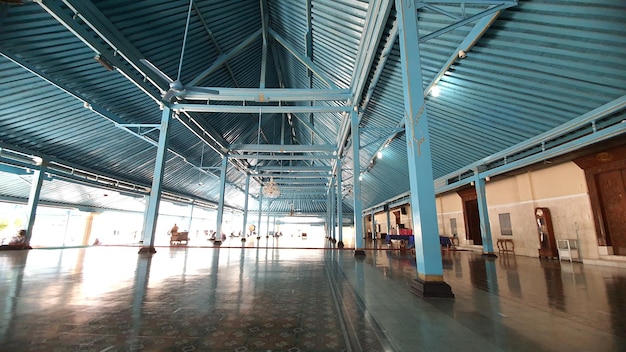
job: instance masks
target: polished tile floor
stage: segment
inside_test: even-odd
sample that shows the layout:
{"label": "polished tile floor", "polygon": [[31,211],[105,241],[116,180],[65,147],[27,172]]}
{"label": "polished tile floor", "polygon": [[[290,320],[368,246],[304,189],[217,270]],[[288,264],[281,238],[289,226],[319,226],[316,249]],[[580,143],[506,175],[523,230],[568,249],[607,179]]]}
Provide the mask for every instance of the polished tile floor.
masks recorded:
{"label": "polished tile floor", "polygon": [[355,259],[351,250],[311,249],[324,246],[324,238],[262,239],[241,243],[240,239],[229,239],[220,247],[159,247],[154,256],[139,256],[135,247],[100,247],[0,252],[0,351],[435,351],[626,351],[626,270],[622,269],[510,256],[487,260],[470,251],[443,251],[444,276],[456,295],[455,299],[420,299],[412,295],[409,289],[416,270],[414,256],[375,243],[362,259]]}

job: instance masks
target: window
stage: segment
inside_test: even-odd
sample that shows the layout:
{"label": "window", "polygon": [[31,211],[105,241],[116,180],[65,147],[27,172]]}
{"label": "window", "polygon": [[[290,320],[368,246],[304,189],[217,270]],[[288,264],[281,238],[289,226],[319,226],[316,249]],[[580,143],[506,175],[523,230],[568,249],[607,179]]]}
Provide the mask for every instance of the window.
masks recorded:
{"label": "window", "polygon": [[500,213],[499,216],[500,227],[501,231],[501,235],[506,236],[511,236],[513,235],[510,217],[510,213]]}
{"label": "window", "polygon": [[450,218],[450,220],[451,234],[456,237],[457,235],[457,225],[456,218]]}

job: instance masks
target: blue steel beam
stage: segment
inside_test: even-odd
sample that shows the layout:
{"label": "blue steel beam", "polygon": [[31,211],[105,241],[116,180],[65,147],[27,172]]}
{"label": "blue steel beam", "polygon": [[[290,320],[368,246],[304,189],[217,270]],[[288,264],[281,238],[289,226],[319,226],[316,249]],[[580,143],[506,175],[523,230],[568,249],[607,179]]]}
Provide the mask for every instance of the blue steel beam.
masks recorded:
{"label": "blue steel beam", "polygon": [[479,4],[492,5],[496,5],[504,3],[513,3],[517,4],[518,0],[466,0],[468,1],[462,0],[415,0],[415,8],[419,8],[427,4]]}
{"label": "blue steel beam", "polygon": [[[480,18],[460,44],[456,48],[430,82],[424,92],[424,97],[426,97],[449,69],[459,58],[459,53],[462,49],[466,54],[471,49],[498,17],[501,11],[497,11],[488,16],[487,15]],[[392,133],[375,151],[369,159],[370,164],[375,159],[378,152],[384,148],[397,134]],[[404,116],[396,128],[402,131],[404,128],[406,121],[406,116]],[[370,88],[371,94],[373,94],[373,88]],[[371,96],[369,91],[367,97]]]}
{"label": "blue steel beam", "polygon": [[261,153],[292,153],[315,152],[326,152],[331,153],[336,152],[337,148],[335,145],[324,144],[310,145],[285,145],[263,144],[235,144],[230,146],[230,151],[254,153],[258,152]]}
{"label": "blue steel beam", "polygon": [[277,166],[260,166],[255,168],[256,171],[261,172],[286,172],[290,173],[299,172],[331,172],[331,166],[283,166],[285,167]]}
{"label": "blue steel beam", "polygon": [[[127,62],[135,66],[137,64],[125,60],[122,55],[115,55],[115,47],[102,44],[102,42],[94,39],[93,33],[90,33],[82,24],[75,20],[72,15],[57,2],[47,0],[37,1],[41,7],[86,45],[97,54],[99,54],[103,57],[115,67],[116,67],[118,72],[129,78],[134,76],[135,72],[131,71],[124,63]],[[155,87],[162,93],[165,91],[151,78],[152,74],[143,72],[138,67],[134,69],[145,77],[152,85],[148,84],[142,80],[129,80],[156,102],[160,102],[160,96],[153,91]],[[90,19],[83,16],[75,10],[71,10],[75,13],[93,30],[98,34],[100,34],[95,26],[89,22]],[[102,38],[105,42],[110,43],[106,38]],[[66,3],[69,7],[73,8],[72,4]],[[128,52],[122,54],[129,54]]]}
{"label": "blue steel beam", "polygon": [[243,101],[266,102],[313,101],[340,101],[347,100],[350,96],[350,90],[346,89],[317,89],[295,88],[239,88],[217,87],[204,87],[188,86],[184,90],[175,93],[175,96],[185,100],[218,101]]}
{"label": "blue steel beam", "polygon": [[[311,131],[311,133],[316,133],[314,125],[307,119],[302,117],[298,115],[300,114],[294,114],[288,113],[288,116],[296,118],[300,123]],[[328,144],[333,144],[322,134],[317,134],[317,136],[321,138],[324,142]],[[293,118],[289,120],[293,121]]]}
{"label": "blue steel beam", "polygon": [[262,25],[262,36],[263,40],[262,49],[262,59],[261,68],[260,81],[259,88],[265,88],[266,82],[267,61],[269,41],[268,35],[269,21],[269,13],[267,4],[267,0],[260,0],[261,19]]}
{"label": "blue steel beam", "polygon": [[259,29],[248,37],[227,53],[219,56],[213,63],[213,64],[206,69],[185,85],[186,86],[196,86],[210,74],[216,70],[228,60],[229,60],[237,55],[256,40],[262,35],[262,29]]}
{"label": "blue steel beam", "polygon": [[260,160],[307,160],[312,161],[324,159],[333,159],[337,157],[330,154],[322,154],[312,155],[308,154],[302,155],[264,155],[250,154],[246,155],[234,154],[229,154],[228,157],[232,159],[237,159]]}
{"label": "blue steel beam", "polygon": [[[360,102],[366,83],[366,79],[371,71],[374,60],[375,49],[379,44],[387,22],[392,2],[388,1],[375,3],[378,7],[371,6],[366,16],[371,19],[365,23],[374,22],[376,27],[368,27],[371,29],[361,39],[359,46],[358,55],[353,73],[353,77],[361,78],[351,81],[356,85],[352,88],[353,96],[347,105],[360,107],[361,111],[365,110],[370,99],[383,71],[394,43],[397,37],[397,23],[395,22],[389,35],[382,51],[378,59],[378,64],[375,70],[366,98],[363,99],[363,103]],[[344,113],[337,137],[337,144],[340,148],[338,154],[341,158],[345,148],[349,148],[347,144],[351,123],[351,119]],[[367,46],[372,50],[364,50]],[[366,56],[360,56],[364,52]],[[372,16],[376,20],[371,20]],[[376,16],[371,13],[375,12]],[[333,170],[333,174],[337,171]]]}
{"label": "blue steel beam", "polygon": [[[63,2],[86,24],[101,38],[110,46],[115,56],[118,55],[131,65],[136,71],[162,92],[165,91],[159,83],[159,75],[151,71],[143,71],[139,60],[145,56],[132,44],[126,38],[100,11],[91,1],[77,0],[64,0]],[[126,72],[127,75],[132,76],[130,72]],[[108,61],[109,56],[105,55]],[[104,52],[98,52],[102,55]],[[83,37],[87,40],[88,37]]]}
{"label": "blue steel beam", "polygon": [[517,1],[512,3],[507,3],[498,5],[481,12],[477,14],[464,19],[436,31],[430,33],[419,38],[419,42],[422,43],[454,30],[467,24],[475,21],[478,19],[498,12],[517,5]]}
{"label": "blue steel beam", "polygon": [[530,165],[539,161],[565,154],[583,147],[621,134],[626,132],[626,126],[623,122],[600,130],[594,130],[595,121],[626,109],[626,96],[622,96],[587,113],[582,115],[575,119],[511,147],[482,159],[461,169],[438,178],[434,183],[438,185],[436,193],[443,193],[457,188],[472,181],[468,180],[447,184],[448,180],[459,177],[470,169],[482,168],[486,165],[500,160],[504,160],[508,157],[540,146],[546,142],[563,136],[585,127],[589,127],[590,133],[580,138],[550,148],[513,162],[507,162],[503,165],[492,169],[481,171],[483,177],[497,175]]}
{"label": "blue steel beam", "polygon": [[434,283],[443,283],[443,272],[438,230],[430,146],[430,138],[428,128],[428,117],[425,107],[420,62],[420,54],[418,42],[417,14],[411,0],[396,0],[396,7],[398,15],[402,79],[403,83],[404,111],[407,120],[406,131],[408,167],[410,182],[412,220],[414,233],[418,283],[422,295],[429,296],[427,287]]}
{"label": "blue steel beam", "polygon": [[318,69],[311,59],[299,53],[289,42],[284,39],[276,32],[269,27],[268,31],[275,41],[282,45],[286,50],[290,52],[292,56],[293,56],[310,70],[314,74],[331,88],[335,89],[339,88],[335,84]]}
{"label": "blue steel beam", "polygon": [[[209,38],[215,47],[216,51],[217,51],[218,55],[222,55],[223,53],[220,46],[212,32],[210,28],[207,24],[203,17],[201,12],[197,6],[197,2],[193,2],[193,6],[198,18],[202,24]],[[235,87],[240,87],[234,73],[229,64],[227,60],[223,63],[232,79]]]}
{"label": "blue steel beam", "polygon": [[171,108],[176,111],[193,112],[212,112],[235,113],[246,113],[250,114],[267,113],[317,113],[330,112],[338,113],[350,111],[351,107],[341,106],[269,106],[265,105],[255,106],[216,105],[196,104],[185,104],[176,103],[171,104]]}

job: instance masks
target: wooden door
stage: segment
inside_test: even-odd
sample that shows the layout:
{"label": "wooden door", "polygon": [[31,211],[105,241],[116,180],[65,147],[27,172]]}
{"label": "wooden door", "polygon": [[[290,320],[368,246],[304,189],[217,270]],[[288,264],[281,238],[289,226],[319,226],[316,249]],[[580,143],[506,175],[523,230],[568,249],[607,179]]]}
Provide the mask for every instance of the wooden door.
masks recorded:
{"label": "wooden door", "polygon": [[595,182],[601,206],[604,229],[610,245],[612,245],[614,254],[619,255],[626,255],[626,169],[622,169],[600,173],[595,175]]}
{"label": "wooden door", "polygon": [[576,159],[575,163],[584,170],[586,177],[599,246],[612,246],[614,254],[626,256],[626,144],[614,148]]}

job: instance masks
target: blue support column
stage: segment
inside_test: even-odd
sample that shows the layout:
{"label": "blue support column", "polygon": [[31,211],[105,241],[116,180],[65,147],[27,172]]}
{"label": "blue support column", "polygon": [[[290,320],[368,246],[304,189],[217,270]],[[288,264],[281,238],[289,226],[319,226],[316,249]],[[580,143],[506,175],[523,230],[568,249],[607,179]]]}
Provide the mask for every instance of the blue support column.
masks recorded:
{"label": "blue support column", "polygon": [[480,225],[483,248],[483,256],[488,257],[496,257],[498,256],[494,253],[492,237],[490,226],[489,215],[487,205],[485,186],[485,179],[480,177],[477,170],[474,177],[474,184],[477,196]]}
{"label": "blue support column", "polygon": [[266,238],[270,237],[269,236],[269,232],[270,226],[269,227],[270,219],[270,213],[269,208],[271,207],[271,203],[272,203],[270,200],[268,207],[268,212],[266,218]]}
{"label": "blue support column", "polygon": [[220,176],[220,185],[219,192],[220,190],[220,195],[217,212],[217,218],[216,231],[217,235],[215,241],[214,239],[214,244],[221,244],[222,240],[222,231],[223,215],[225,195],[225,189],[226,177],[228,162],[228,157],[223,155]]}
{"label": "blue support column", "polygon": [[160,203],[162,186],[167,154],[168,138],[168,132],[172,114],[171,109],[166,106],[163,108],[157,152],[155,163],[155,167],[151,190],[144,218],[143,247],[139,250],[139,254],[151,254],[156,253],[154,246],[154,241],[156,229],[156,225]]}
{"label": "blue support column", "polygon": [[257,233],[257,239],[260,239],[260,235],[261,217],[262,212],[263,192],[263,185],[261,185],[259,189],[259,195],[258,199],[259,203],[258,214],[258,223],[256,231]]}
{"label": "blue support column", "polygon": [[34,170],[33,175],[27,207],[28,211],[26,225],[26,229],[24,244],[23,249],[30,249],[30,243],[34,226],[36,215],[36,211],[38,204],[45,174],[45,170],[47,166],[47,162],[43,161],[38,170]]}
{"label": "blue support column", "polygon": [[243,221],[243,236],[242,241],[246,240],[248,228],[247,222],[248,214],[249,194],[250,176],[250,175],[246,173],[245,194],[244,208]]}
{"label": "blue support column", "polygon": [[336,233],[335,208],[335,190],[333,182],[331,182],[331,184],[329,188],[330,208],[331,237],[333,243],[336,243]]}
{"label": "blue support column", "polygon": [[337,198],[337,213],[338,235],[338,245],[337,243],[338,248],[344,248],[343,237],[343,230],[342,232],[343,224],[343,214],[342,205],[343,201],[342,194],[342,175],[341,160],[337,158],[337,190],[336,194]]}
{"label": "blue support column", "polygon": [[355,239],[355,256],[365,256],[364,248],[364,238],[362,212],[361,187],[360,182],[360,155],[359,151],[360,147],[359,128],[359,121],[358,112],[353,110],[351,113],[352,152],[353,156],[353,175],[354,217]]}
{"label": "blue support column", "polygon": [[417,24],[417,13],[414,0],[395,0],[398,19],[404,98],[404,105],[406,121],[405,125],[407,145],[408,166],[410,181],[410,194],[417,269],[417,277],[411,290],[420,297],[454,297],[449,285],[443,281],[443,271],[436,210],[428,121],[423,94],[423,83],[420,64],[419,38]]}
{"label": "blue support column", "polygon": [[331,211],[330,191],[329,189],[327,196],[326,203],[326,210],[325,229],[325,236],[327,239],[331,239],[331,221],[330,217]]}
{"label": "blue support column", "polygon": [[191,229],[193,217],[193,213],[195,208],[195,204],[192,200],[192,203],[189,205],[190,209],[189,221],[188,221],[186,230],[191,234]]}

